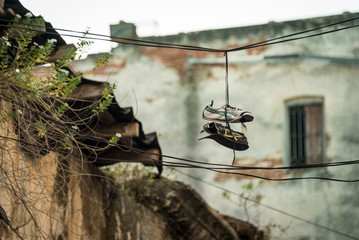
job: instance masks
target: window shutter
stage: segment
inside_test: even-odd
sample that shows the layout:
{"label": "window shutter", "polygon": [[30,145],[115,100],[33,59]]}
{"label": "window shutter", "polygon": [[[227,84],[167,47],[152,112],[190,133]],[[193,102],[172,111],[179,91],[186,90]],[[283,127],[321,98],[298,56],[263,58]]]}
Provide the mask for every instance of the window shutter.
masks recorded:
{"label": "window shutter", "polygon": [[305,106],[305,137],[306,159],[306,164],[313,164],[322,163],[323,153],[323,142],[322,138],[323,132],[323,113],[322,104],[311,104]]}

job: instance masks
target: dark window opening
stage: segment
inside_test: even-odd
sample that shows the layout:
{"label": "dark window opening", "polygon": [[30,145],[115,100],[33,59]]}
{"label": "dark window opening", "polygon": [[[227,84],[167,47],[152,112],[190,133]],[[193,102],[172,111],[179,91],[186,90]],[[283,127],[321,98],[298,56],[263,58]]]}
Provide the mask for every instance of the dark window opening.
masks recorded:
{"label": "dark window opening", "polygon": [[291,166],[295,166],[300,165],[321,163],[323,158],[323,118],[322,103],[317,103],[311,104],[289,106],[289,119],[290,121],[289,125],[290,131],[289,130],[290,138],[290,162]]}

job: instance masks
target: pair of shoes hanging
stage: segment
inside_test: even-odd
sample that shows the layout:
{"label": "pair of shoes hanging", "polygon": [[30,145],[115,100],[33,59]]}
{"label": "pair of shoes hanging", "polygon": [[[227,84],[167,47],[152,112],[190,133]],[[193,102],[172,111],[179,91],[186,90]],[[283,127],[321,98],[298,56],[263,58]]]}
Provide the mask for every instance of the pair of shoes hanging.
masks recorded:
{"label": "pair of shoes hanging", "polygon": [[[253,121],[254,117],[252,113],[245,111],[241,109],[225,105],[219,108],[214,108],[212,99],[211,104],[207,105],[203,111],[202,116],[204,120],[212,121],[212,122],[205,124],[202,128],[201,132],[205,132],[209,134],[209,135],[198,140],[207,139],[211,139],[224,146],[234,150],[241,151],[249,149],[247,138],[247,129],[244,123]],[[228,123],[240,123],[242,128],[242,133],[232,130]],[[228,126],[224,126],[219,123],[214,122],[219,122],[226,123]]]}

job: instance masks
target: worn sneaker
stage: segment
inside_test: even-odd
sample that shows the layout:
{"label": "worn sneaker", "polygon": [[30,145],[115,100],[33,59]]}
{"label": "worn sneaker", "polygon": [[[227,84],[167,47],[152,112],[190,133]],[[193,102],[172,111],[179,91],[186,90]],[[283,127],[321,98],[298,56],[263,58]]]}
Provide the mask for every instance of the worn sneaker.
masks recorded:
{"label": "worn sneaker", "polygon": [[247,111],[242,110],[242,109],[229,106],[225,106],[225,105],[220,108],[214,108],[213,105],[213,101],[212,99],[211,104],[207,105],[203,111],[202,118],[209,121],[224,122],[226,122],[225,114],[225,110],[227,110],[227,119],[229,123],[237,123],[241,122],[241,123],[254,121],[253,120],[254,118],[253,114]]}
{"label": "worn sneaker", "polygon": [[211,122],[206,124],[202,127],[202,128],[201,132],[205,132],[210,134],[210,135],[199,139],[199,140],[206,139],[211,139],[224,146],[228,148],[233,149],[239,151],[247,150],[249,148],[247,139],[244,134],[227,128],[218,123]]}

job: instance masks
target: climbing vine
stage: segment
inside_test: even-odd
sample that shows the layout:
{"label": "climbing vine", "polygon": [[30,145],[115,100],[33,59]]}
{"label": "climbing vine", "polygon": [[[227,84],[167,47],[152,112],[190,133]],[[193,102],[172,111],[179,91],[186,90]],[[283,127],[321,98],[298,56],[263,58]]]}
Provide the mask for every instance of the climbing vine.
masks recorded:
{"label": "climbing vine", "polygon": [[[16,122],[17,130],[23,141],[30,144],[23,144],[24,148],[35,155],[45,151],[43,149],[71,150],[75,146],[91,149],[75,139],[79,127],[85,128],[97,115],[105,110],[112,102],[114,86],[110,86],[104,90],[102,98],[83,108],[76,107],[69,105],[67,101],[71,94],[81,82],[83,75],[80,71],[75,73],[69,70],[71,61],[80,58],[93,42],[81,39],[63,58],[55,59],[51,58],[56,46],[56,39],[49,39],[41,45],[36,41],[38,26],[44,25],[44,20],[40,18],[32,18],[30,14],[24,18],[16,17],[2,37],[0,43],[0,96],[3,100],[13,103],[12,113],[3,111],[0,117],[1,123],[13,117]],[[104,55],[97,60],[96,65],[100,66],[109,60],[108,55]],[[110,142],[116,143],[119,138],[113,137]]]}
{"label": "climbing vine", "polygon": [[[38,31],[44,31],[45,21],[41,18],[35,18],[29,13],[22,17],[17,15],[0,37],[0,183],[0,196],[7,196],[6,205],[1,204],[7,211],[4,216],[0,216],[0,221],[8,217],[7,226],[21,239],[54,239],[57,233],[53,232],[45,233],[41,225],[44,221],[38,221],[42,216],[49,225],[63,224],[62,219],[55,219],[54,211],[60,211],[62,215],[67,208],[69,195],[77,186],[82,175],[86,175],[86,171],[83,167],[84,158],[83,151],[97,152],[113,146],[119,141],[119,136],[114,136],[108,141],[93,136],[94,140],[103,140],[108,146],[97,147],[83,141],[82,130],[92,131],[90,125],[97,121],[100,114],[107,109],[112,102],[115,86],[111,85],[104,89],[100,98],[94,101],[88,101],[85,105],[81,104],[72,95],[82,81],[83,73],[71,71],[71,62],[82,57],[93,42],[81,40],[62,57],[58,59],[54,54],[57,50],[57,39],[44,39]],[[105,64],[109,59],[107,53],[96,61],[97,67]],[[4,231],[0,228],[0,238],[11,235],[9,231]],[[31,231],[34,235],[26,235],[24,228],[32,225]],[[69,154],[76,155],[76,161],[72,161]],[[63,238],[66,239],[66,232],[73,230],[65,229]],[[69,181],[70,176],[77,181]],[[18,151],[19,144],[23,151]]]}

